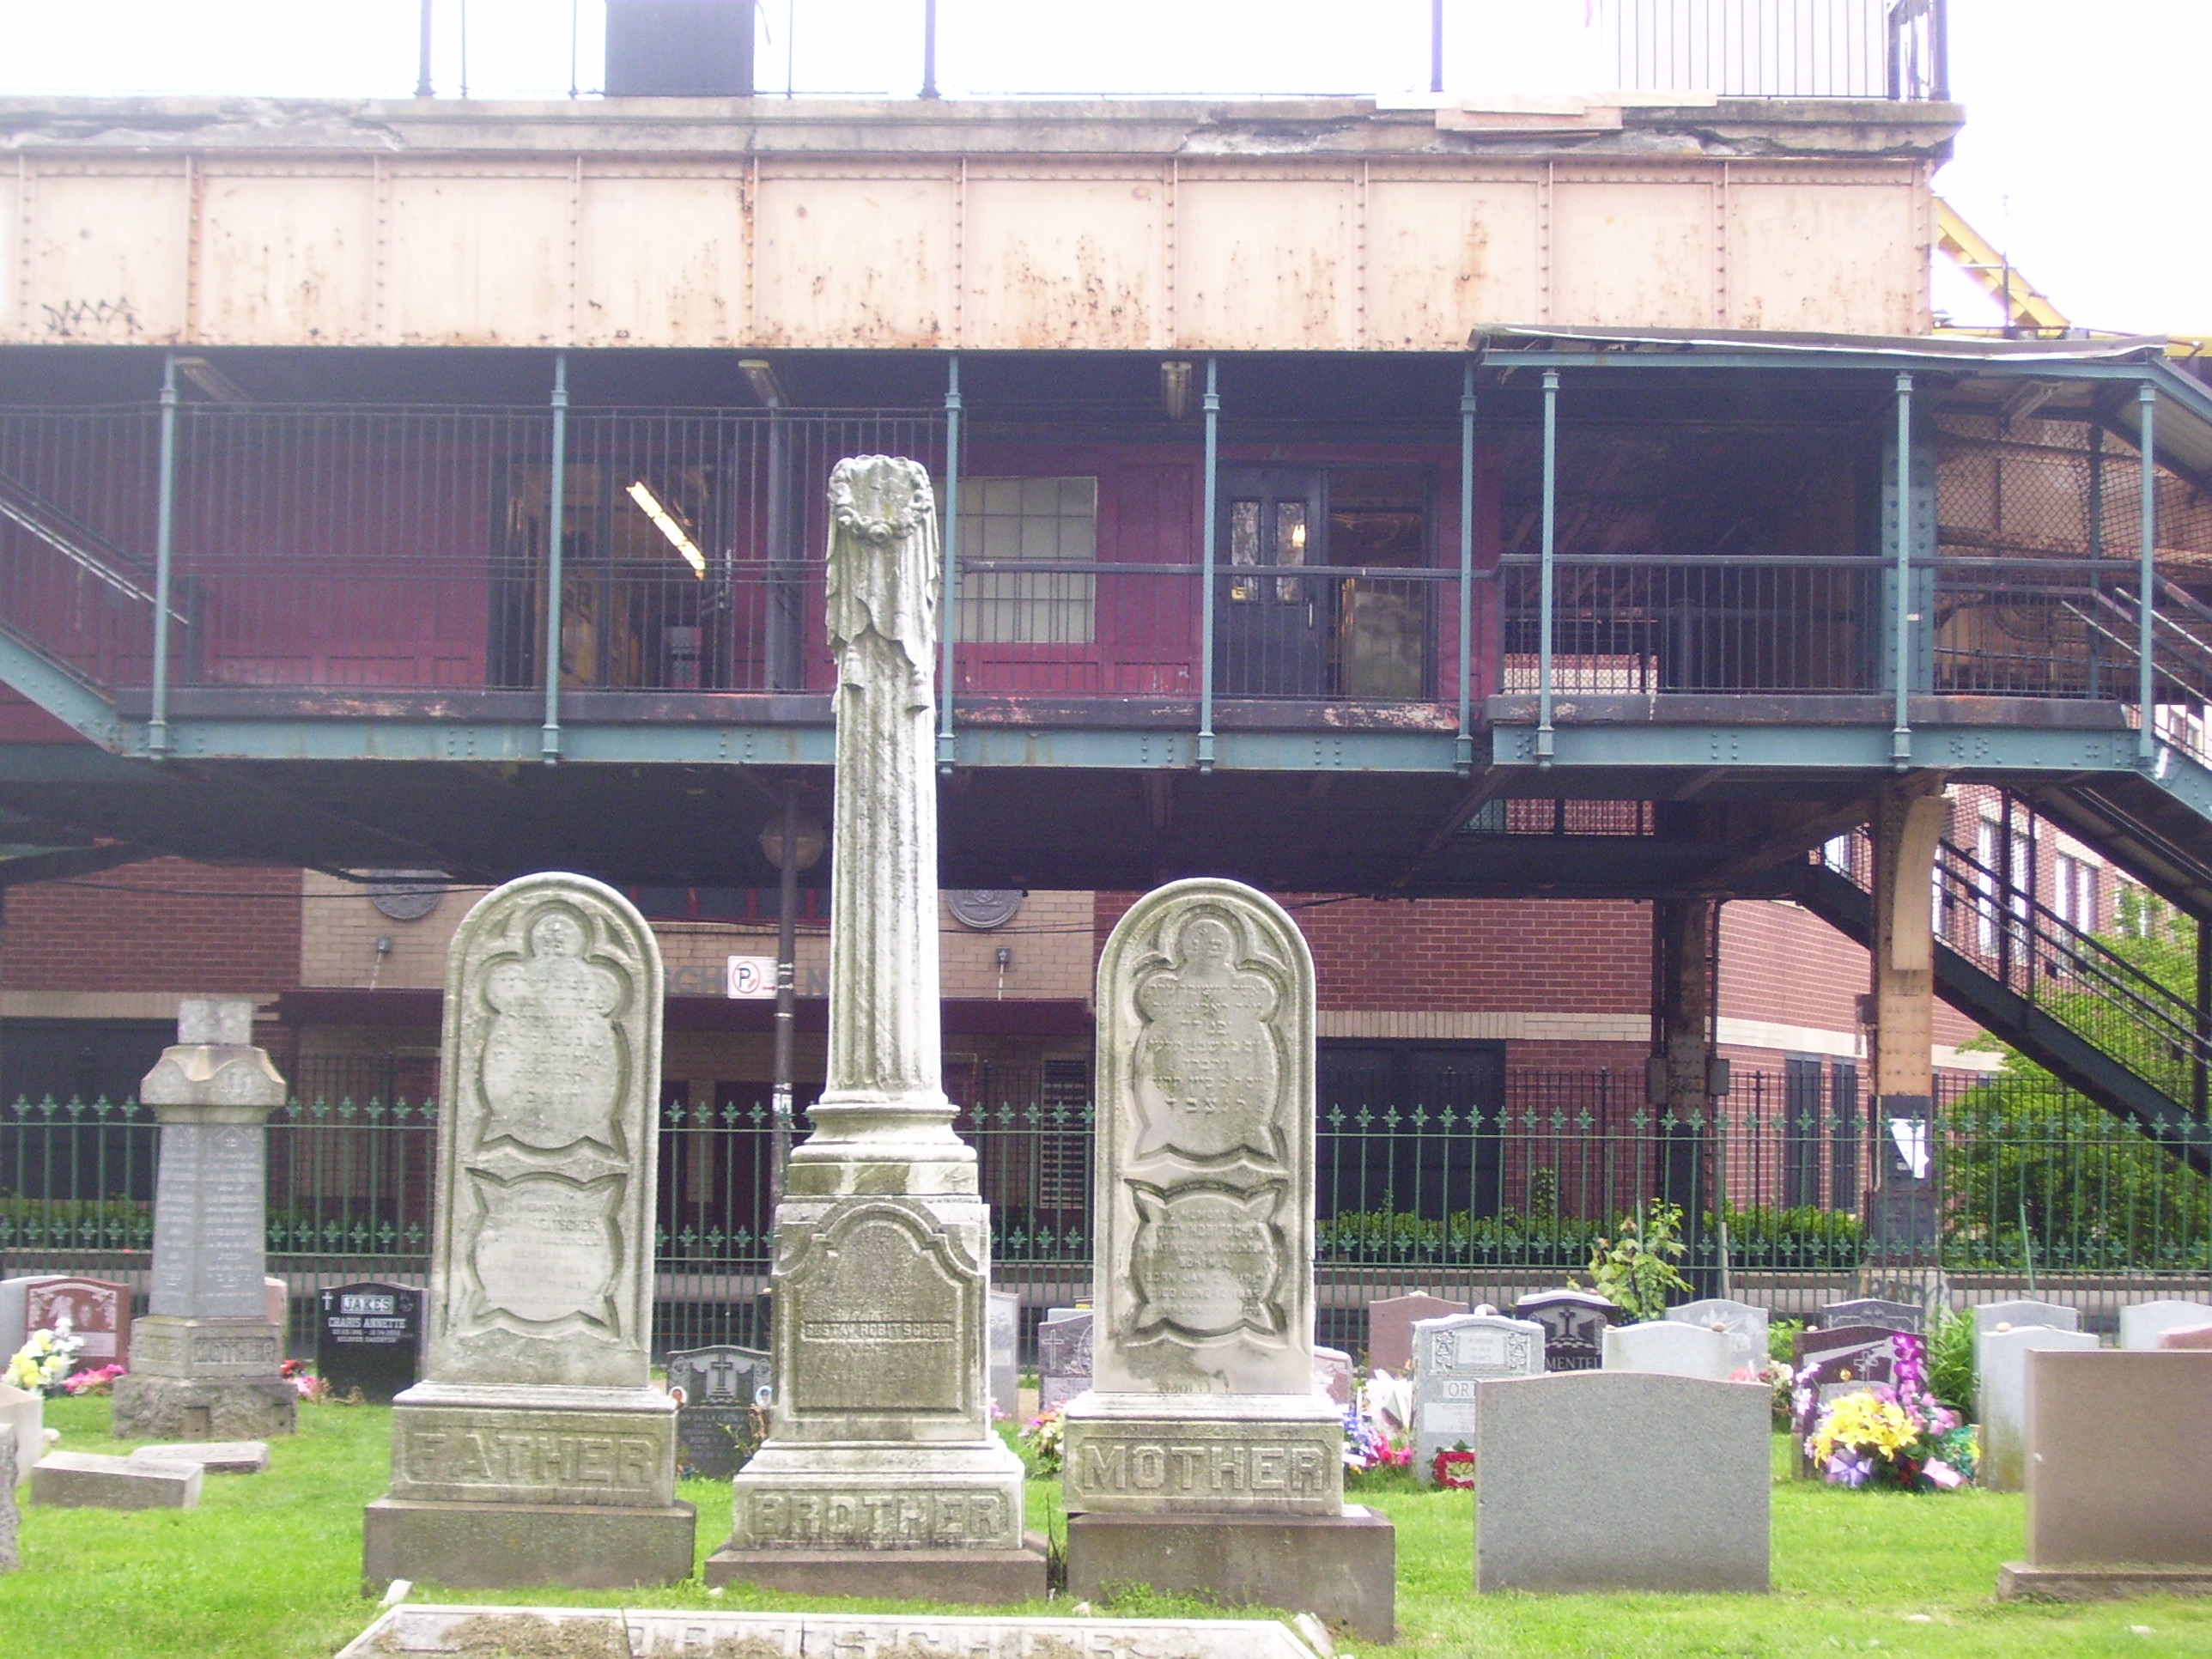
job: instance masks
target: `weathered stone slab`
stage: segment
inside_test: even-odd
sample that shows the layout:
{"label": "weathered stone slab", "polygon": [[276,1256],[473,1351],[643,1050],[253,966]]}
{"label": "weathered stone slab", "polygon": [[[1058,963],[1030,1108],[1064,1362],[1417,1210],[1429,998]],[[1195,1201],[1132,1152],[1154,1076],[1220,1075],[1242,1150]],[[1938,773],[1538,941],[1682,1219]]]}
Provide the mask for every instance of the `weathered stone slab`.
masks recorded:
{"label": "weathered stone slab", "polygon": [[480,900],[455,932],[447,962],[425,1378],[393,1400],[392,1489],[367,1511],[363,1582],[400,1578],[477,1587],[549,1583],[626,1587],[690,1577],[694,1516],[675,1499],[676,1402],[651,1384],[648,1367],[663,972],[652,931],[619,892],[583,877],[549,872],[514,880]]}
{"label": "weathered stone slab", "polygon": [[1340,1407],[1352,1404],[1356,1382],[1356,1371],[1351,1355],[1343,1351],[1317,1345],[1314,1350],[1314,1375],[1316,1389]]}
{"label": "weathered stone slab", "polygon": [[629,1608],[620,1611],[416,1604],[388,1608],[337,1655],[337,1659],[380,1659],[392,1654],[452,1654],[471,1643],[518,1651],[546,1650],[586,1658],[593,1636],[601,1634],[612,1659],[656,1659],[670,1655],[739,1656],[750,1659],[910,1659],[918,1655],[960,1655],[964,1659],[1045,1659],[1055,1654],[1097,1656],[1098,1659],[1318,1659],[1288,1626],[1274,1619],[1194,1620],[1053,1617],[1024,1618]]}
{"label": "weathered stone slab", "polygon": [[[298,1395],[291,1383],[280,1377],[187,1377],[140,1374],[133,1382],[129,1377],[116,1380],[111,1430],[118,1437],[228,1440],[264,1439],[295,1431]],[[156,1321],[142,1322],[141,1330],[154,1329]]]}
{"label": "weathered stone slab", "polygon": [[1723,1331],[1729,1337],[1730,1374],[1759,1375],[1769,1357],[1768,1313],[1765,1309],[1729,1298],[1708,1298],[1667,1308],[1664,1316],[1668,1321]]}
{"label": "weathered stone slab", "polygon": [[1399,1377],[1409,1376],[1414,1362],[1414,1326],[1419,1322],[1469,1312],[1469,1305],[1421,1291],[1371,1302],[1368,1305],[1368,1364],[1370,1369],[1386,1370]]}
{"label": "weathered stone slab", "polygon": [[43,1395],[0,1382],[0,1424],[13,1430],[15,1465],[11,1471],[0,1463],[0,1479],[11,1478],[15,1485],[29,1479],[31,1471],[43,1450]]}
{"label": "weathered stone slab", "polygon": [[1729,1334],[1703,1326],[1664,1320],[1607,1328],[1602,1334],[1602,1369],[1665,1374],[1726,1382],[1735,1370]]}
{"label": "weathered stone slab", "polygon": [[1923,1333],[1925,1319],[1923,1309],[1917,1304],[1881,1297],[1863,1297],[1824,1304],[1815,1322],[1820,1328],[1838,1328],[1850,1327],[1876,1327],[1917,1334]]}
{"label": "weathered stone slab", "polygon": [[2212,1573],[2212,1352],[2036,1350],[2023,1354],[2026,1383],[2027,1560],[2032,1567],[2154,1566]]}
{"label": "weathered stone slab", "polygon": [[1422,1486],[1434,1483],[1433,1461],[1439,1451],[1475,1445],[1481,1385],[1498,1377],[1541,1375],[1545,1370],[1544,1328],[1538,1323],[1498,1316],[1462,1314],[1422,1321],[1415,1327],[1413,1375],[1414,1427],[1413,1474]]}
{"label": "weathered stone slab", "polygon": [[1541,1292],[1521,1299],[1511,1310],[1514,1317],[1540,1324],[1545,1333],[1547,1370],[1555,1371],[1600,1369],[1601,1363],[1603,1331],[1626,1316],[1609,1300],[1587,1292],[1563,1289]]}
{"label": "weathered stone slab", "polygon": [[755,1411],[773,1399],[772,1357],[763,1351],[725,1345],[670,1352],[665,1362],[666,1381],[672,1395],[682,1395],[677,1419],[681,1462],[695,1475],[718,1480],[730,1479],[758,1438]]}
{"label": "weathered stone slab", "polygon": [[[1477,1442],[1475,1581],[1478,1590],[1710,1592],[1763,1592],[1770,1586],[1770,1390],[1762,1385],[1639,1372],[1600,1370],[1485,1382]],[[1626,1524],[1630,1516],[1652,1517],[1655,1524]]]}
{"label": "weathered stone slab", "polygon": [[[15,1480],[0,1480],[0,1572],[15,1571],[21,1565],[19,1548],[20,1521]],[[16,1431],[12,1423],[0,1419],[0,1468],[12,1474],[17,1455]]]}
{"label": "weathered stone slab", "polygon": [[1143,1583],[1164,1594],[1199,1595],[1228,1607],[1273,1607],[1311,1615],[1364,1641],[1395,1641],[1395,1532],[1389,1522],[1370,1509],[1348,1505],[1334,1516],[1291,1516],[1079,1514],[1068,1516],[1069,1597],[1079,1600],[1103,1599],[1116,1583]]}
{"label": "weathered stone slab", "polygon": [[1061,1407],[1092,1386],[1094,1316],[1089,1311],[1077,1311],[1043,1322],[1038,1330],[1040,1412]]}
{"label": "weathered stone slab", "polygon": [[2171,1299],[2123,1305],[2119,1316],[2118,1346],[2122,1350],[2146,1351],[2159,1348],[2159,1338],[2166,1332],[2212,1325],[2212,1304]]}
{"label": "weathered stone slab", "polygon": [[2027,1479],[2027,1355],[2036,1351],[2095,1351],[2100,1345],[2095,1334],[2038,1325],[1990,1331],[1978,1340],[1978,1392],[1979,1402],[1980,1459],[1977,1472],[1978,1483],[1991,1491],[2021,1491]]}
{"label": "weathered stone slab", "polygon": [[196,1465],[209,1474],[249,1474],[266,1472],[270,1461],[268,1444],[261,1441],[153,1443],[133,1449],[127,1460],[134,1463],[166,1465],[173,1464]]}
{"label": "weathered stone slab", "polygon": [[33,1470],[32,1503],[44,1507],[88,1507],[126,1510],[166,1508],[191,1509],[198,1506],[203,1474],[198,1464],[140,1462],[125,1457],[56,1451],[46,1455]]}
{"label": "weathered stone slab", "polygon": [[988,1376],[991,1402],[995,1414],[1012,1419],[1018,1412],[1019,1383],[1018,1348],[1021,1303],[1018,1294],[994,1291],[988,1293],[987,1316],[988,1336]]}

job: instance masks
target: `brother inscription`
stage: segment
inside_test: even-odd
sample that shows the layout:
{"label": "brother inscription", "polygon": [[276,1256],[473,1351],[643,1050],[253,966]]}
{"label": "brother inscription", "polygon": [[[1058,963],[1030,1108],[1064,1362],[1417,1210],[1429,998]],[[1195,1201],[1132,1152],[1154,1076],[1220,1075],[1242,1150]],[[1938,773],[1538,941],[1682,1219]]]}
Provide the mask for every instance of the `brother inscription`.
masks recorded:
{"label": "brother inscription", "polygon": [[365,1401],[385,1404],[418,1379],[423,1293],[399,1285],[370,1282],[326,1288],[319,1293],[316,1368],[335,1397],[346,1398],[357,1389]]}

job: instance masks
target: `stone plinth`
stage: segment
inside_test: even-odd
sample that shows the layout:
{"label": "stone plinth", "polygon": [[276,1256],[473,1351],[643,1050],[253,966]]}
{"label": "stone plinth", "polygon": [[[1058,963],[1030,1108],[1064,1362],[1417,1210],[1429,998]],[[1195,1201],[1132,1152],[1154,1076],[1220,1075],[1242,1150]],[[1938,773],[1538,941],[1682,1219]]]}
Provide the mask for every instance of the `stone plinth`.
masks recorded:
{"label": "stone plinth", "polygon": [[2063,1352],[2045,1349],[2023,1354],[2026,1387],[2027,1561],[2005,1567],[1999,1578],[1999,1594],[2075,1600],[2139,1594],[2212,1592],[2212,1352],[2141,1351]]}
{"label": "stone plinth", "polygon": [[198,1506],[204,1479],[200,1466],[188,1463],[161,1463],[111,1455],[55,1452],[47,1454],[33,1470],[32,1503],[38,1506],[135,1510],[163,1508],[191,1509]]}
{"label": "stone plinth", "polygon": [[583,877],[554,873],[523,877],[487,895],[460,924],[448,955],[442,1059],[447,1097],[439,1121],[425,1378],[393,1400],[392,1488],[365,1513],[363,1584],[374,1589],[395,1577],[469,1588],[548,1583],[611,1588],[678,1582],[692,1572],[694,1511],[675,1500],[676,1402],[651,1384],[648,1365],[663,975],[658,947],[644,921],[619,893]]}
{"label": "stone plinth", "polygon": [[837,674],[827,1086],[810,1111],[814,1131],[793,1153],[775,1222],[772,1285],[775,1410],[769,1437],[732,1480],[732,1533],[707,1565],[708,1579],[857,1595],[897,1594],[921,1573],[912,1552],[946,1555],[928,1576],[939,1599],[1000,1601],[1042,1596],[1046,1560],[1023,1530],[1022,1462],[992,1429],[988,1362],[989,1215],[978,1193],[975,1153],[951,1128],[957,1111],[942,1091],[933,679],[940,567],[930,480],[919,462],[874,456],[842,460],[832,474],[824,612]]}
{"label": "stone plinth", "polygon": [[195,1464],[210,1474],[250,1474],[266,1472],[270,1463],[268,1445],[261,1441],[215,1442],[211,1441],[150,1444],[135,1449],[128,1456],[134,1462]]}
{"label": "stone plinth", "polygon": [[1260,1607],[1312,1614],[1364,1640],[1386,1643],[1395,1640],[1395,1532],[1389,1522],[1365,1507],[1347,1506],[1334,1516],[1071,1514],[1067,1519],[1070,1599],[1103,1600],[1115,1583],[1142,1582],[1164,1593],[1200,1595],[1226,1607]]}
{"label": "stone plinth", "polygon": [[283,1328],[269,1318],[265,1284],[265,1118],[286,1097],[286,1085],[264,1051],[252,1043],[252,1004],[243,1000],[186,998],[180,1003],[177,1044],[168,1048],[140,1085],[140,1099],[155,1109],[161,1124],[149,1314],[131,1327],[130,1373],[114,1382],[112,1431],[118,1437],[258,1439],[295,1431],[297,1394],[279,1375],[283,1356]]}
{"label": "stone plinth", "polygon": [[1341,1409],[1316,1389],[1313,1338],[1314,982],[1310,954],[1292,921],[1267,896],[1231,881],[1177,881],[1140,899],[1114,928],[1099,963],[1095,1204],[1097,1261],[1092,1387],[1066,1407],[1063,1433],[1070,1594],[1083,1595],[1123,1579],[1170,1592],[1315,1612],[1387,1641],[1395,1621],[1394,1548],[1388,1521],[1343,1504]]}

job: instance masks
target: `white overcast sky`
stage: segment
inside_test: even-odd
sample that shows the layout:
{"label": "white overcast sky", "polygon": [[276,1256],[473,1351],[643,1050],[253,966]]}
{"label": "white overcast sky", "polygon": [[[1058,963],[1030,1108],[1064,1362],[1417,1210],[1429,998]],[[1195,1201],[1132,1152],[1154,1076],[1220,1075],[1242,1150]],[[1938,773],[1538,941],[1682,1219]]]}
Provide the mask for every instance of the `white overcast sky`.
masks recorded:
{"label": "white overcast sky", "polygon": [[[2078,324],[2139,331],[2212,332],[2212,218],[2197,200],[2203,66],[2212,60],[2212,0],[1951,0],[1953,84],[1969,123],[1937,187]],[[1429,0],[939,0],[939,82],[949,94],[1012,91],[1374,93],[1426,85]],[[405,97],[416,85],[419,0],[0,0],[0,93],[177,92]],[[908,94],[920,84],[921,0],[761,0],[760,86],[798,90]],[[441,95],[459,91],[465,17],[469,89],[473,96],[563,95],[570,85],[572,19],[580,85],[599,82],[603,0],[437,0],[435,78]],[[1454,89],[1598,90],[1615,81],[1600,0],[1447,0],[1447,82]],[[1969,289],[1939,278],[1936,302],[1966,321],[1984,319]]]}

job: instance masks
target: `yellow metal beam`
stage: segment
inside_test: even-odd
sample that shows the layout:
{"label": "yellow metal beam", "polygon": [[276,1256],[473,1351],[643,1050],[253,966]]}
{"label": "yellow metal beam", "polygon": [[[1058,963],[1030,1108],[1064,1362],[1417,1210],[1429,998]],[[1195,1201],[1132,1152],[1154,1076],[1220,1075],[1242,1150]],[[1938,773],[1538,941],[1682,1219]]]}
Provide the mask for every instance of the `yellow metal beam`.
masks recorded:
{"label": "yellow metal beam", "polygon": [[1968,277],[2003,307],[2009,327],[2062,334],[2072,325],[2066,316],[1943,199],[1936,197],[1936,245]]}

